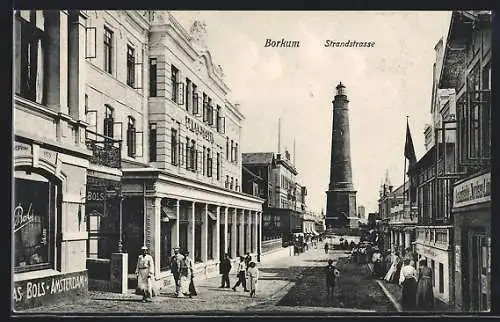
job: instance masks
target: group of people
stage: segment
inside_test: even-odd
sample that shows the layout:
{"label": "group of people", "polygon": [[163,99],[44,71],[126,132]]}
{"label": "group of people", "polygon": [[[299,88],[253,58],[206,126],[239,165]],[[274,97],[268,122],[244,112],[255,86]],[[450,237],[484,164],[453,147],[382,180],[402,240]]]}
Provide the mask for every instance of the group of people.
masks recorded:
{"label": "group of people", "polygon": [[434,308],[434,298],[432,282],[433,271],[427,264],[427,260],[423,259],[418,262],[418,268],[416,265],[416,255],[409,249],[403,250],[401,254],[398,252],[387,252],[384,254],[377,249],[372,255],[373,271],[374,277],[385,280],[387,282],[397,284],[402,287],[402,306],[403,310],[426,310]]}
{"label": "group of people", "polygon": [[174,254],[171,259],[171,271],[174,278],[175,286],[175,290],[174,295],[179,298],[184,297],[191,297],[197,295],[196,289],[194,283],[194,279],[193,262],[189,255],[189,251],[185,251],[181,254],[179,247],[174,249]]}
{"label": "group of people", "polygon": [[[244,292],[249,292],[251,297],[255,297],[257,288],[257,284],[259,277],[259,271],[255,263],[252,259],[251,255],[247,252],[246,256],[240,256],[240,261],[237,267],[237,276],[238,280],[232,288],[233,292],[237,290],[235,289],[241,285],[244,289]],[[221,261],[220,268],[220,272],[222,276],[222,279],[220,288],[229,288],[230,286],[229,274],[231,270],[231,262],[228,254],[225,254],[225,258]],[[246,282],[248,277],[248,283]]]}

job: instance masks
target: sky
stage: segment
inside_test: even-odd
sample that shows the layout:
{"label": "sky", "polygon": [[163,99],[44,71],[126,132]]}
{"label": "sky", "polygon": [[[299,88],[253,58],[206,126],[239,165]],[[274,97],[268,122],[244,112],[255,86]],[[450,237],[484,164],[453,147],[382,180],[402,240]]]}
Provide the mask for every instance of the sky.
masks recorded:
{"label": "sky", "polygon": [[[423,132],[426,124],[431,122],[430,110],[433,64],[436,56],[434,47],[441,37],[446,39],[451,13],[444,11],[399,11],[395,12],[357,11],[253,11],[249,12],[227,11],[173,11],[173,16],[188,30],[194,20],[206,22],[206,43],[215,63],[222,66],[225,76],[224,80],[231,90],[228,99],[238,104],[245,117],[242,126],[241,152],[278,152],[278,119],[281,119],[281,153],[286,149],[292,154],[295,139],[295,164],[299,173],[297,179],[300,184],[307,186],[308,194],[306,201],[309,210],[319,212],[326,207],[326,191],[329,185],[332,120],[332,104],[337,84],[341,81],[346,87],[349,103],[350,143],[354,187],[357,191],[357,205],[365,205],[366,213],[377,211],[379,188],[387,170],[392,184],[396,187],[403,184],[406,117],[407,115],[417,158],[425,153]],[[324,48],[325,40],[340,41],[372,41],[376,44],[371,48]],[[274,40],[296,40],[301,43],[299,48],[273,48],[264,46],[267,38]]]}

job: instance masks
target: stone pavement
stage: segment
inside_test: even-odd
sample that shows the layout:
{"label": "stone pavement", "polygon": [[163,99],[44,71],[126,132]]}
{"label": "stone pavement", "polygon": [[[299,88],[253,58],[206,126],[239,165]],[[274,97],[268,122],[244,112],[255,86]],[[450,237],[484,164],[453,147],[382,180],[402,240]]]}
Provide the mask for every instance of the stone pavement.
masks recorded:
{"label": "stone pavement", "polygon": [[[332,258],[335,262],[339,257],[346,256],[342,251],[330,252],[327,256],[319,245],[317,250],[313,248],[308,251],[297,256],[289,256],[287,252],[283,250],[264,258],[258,266],[261,272],[256,298],[252,298],[241,289],[235,292],[231,289],[220,289],[220,276],[195,282],[198,295],[192,298],[174,298],[173,293],[173,285],[170,289],[162,290],[158,296],[154,297],[152,303],[141,303],[141,296],[131,293],[123,294],[89,291],[89,298],[70,304],[38,308],[25,311],[27,313],[75,314],[116,313],[143,313],[182,314],[243,313],[257,314],[267,312],[365,312],[363,308],[337,307],[325,305],[320,306],[307,304],[297,306],[279,302],[288,295],[306,271],[326,265],[327,258]],[[230,274],[231,286],[236,282],[236,275]],[[313,288],[308,289],[312,292],[318,292]],[[318,277],[323,281],[325,276]]]}

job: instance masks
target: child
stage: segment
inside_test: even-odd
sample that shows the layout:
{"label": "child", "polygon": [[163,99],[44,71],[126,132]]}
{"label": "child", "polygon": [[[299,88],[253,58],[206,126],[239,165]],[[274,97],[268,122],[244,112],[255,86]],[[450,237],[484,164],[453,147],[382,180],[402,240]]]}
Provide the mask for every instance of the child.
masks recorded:
{"label": "child", "polygon": [[328,296],[334,295],[334,291],[336,279],[340,274],[340,272],[337,267],[333,265],[333,260],[329,258],[327,267],[325,268],[326,276],[326,284],[327,288]]}
{"label": "child", "polygon": [[255,297],[256,290],[256,286],[259,276],[259,271],[256,267],[256,266],[255,262],[250,262],[249,267],[247,273],[249,279],[250,293],[250,297]]}

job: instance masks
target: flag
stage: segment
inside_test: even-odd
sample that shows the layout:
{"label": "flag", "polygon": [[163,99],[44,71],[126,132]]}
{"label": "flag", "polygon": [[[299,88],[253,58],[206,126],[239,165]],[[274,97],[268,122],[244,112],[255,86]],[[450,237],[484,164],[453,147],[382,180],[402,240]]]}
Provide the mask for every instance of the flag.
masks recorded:
{"label": "flag", "polygon": [[412,139],[409,127],[408,121],[407,120],[406,139],[404,151],[404,155],[409,161],[410,166],[415,163],[417,162],[416,157]]}

